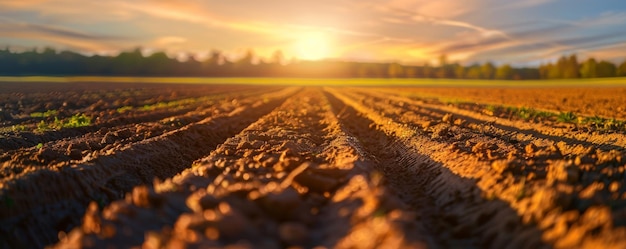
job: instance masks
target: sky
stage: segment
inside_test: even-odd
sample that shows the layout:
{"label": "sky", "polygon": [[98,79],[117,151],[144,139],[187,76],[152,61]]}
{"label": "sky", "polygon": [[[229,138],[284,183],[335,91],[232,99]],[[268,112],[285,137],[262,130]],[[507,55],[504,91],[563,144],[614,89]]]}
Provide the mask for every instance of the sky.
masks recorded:
{"label": "sky", "polygon": [[591,57],[619,62],[626,60],[626,0],[387,0],[319,0],[313,1],[291,0],[105,0],[0,0],[0,46],[8,46],[14,50],[49,47],[72,50],[88,54],[105,54],[110,55],[140,47],[147,53],[163,50],[173,57],[191,54],[200,59],[204,58],[213,50],[222,51],[234,60],[250,49],[261,58],[270,58],[278,49],[288,58],[307,60],[327,59],[380,62],[397,62],[406,64],[435,63],[444,53],[449,61],[467,64],[490,61],[497,64],[534,65],[556,60],[559,56],[576,53],[580,59]]}

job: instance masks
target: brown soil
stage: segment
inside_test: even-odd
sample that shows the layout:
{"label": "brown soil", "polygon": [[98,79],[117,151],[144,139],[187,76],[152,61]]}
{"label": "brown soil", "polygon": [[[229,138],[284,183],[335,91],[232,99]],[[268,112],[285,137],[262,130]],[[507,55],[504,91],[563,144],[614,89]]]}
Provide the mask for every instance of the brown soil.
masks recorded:
{"label": "brown soil", "polygon": [[[41,247],[52,244],[56,248],[227,248],[622,248],[626,246],[626,188],[623,183],[626,165],[626,136],[620,131],[598,131],[575,125],[546,120],[540,122],[495,117],[471,106],[443,104],[422,95],[407,95],[407,89],[339,88],[268,88],[219,86],[202,96],[215,96],[209,104],[198,104],[194,110],[175,112],[165,119],[153,119],[85,128],[80,135],[50,139],[41,146],[29,145],[7,150],[0,157],[3,163],[0,177],[0,248]],[[436,89],[419,94],[439,94],[440,98],[451,97]],[[531,106],[535,108],[554,109],[545,103]],[[492,101],[487,97],[474,100],[482,104]],[[606,108],[590,114],[604,115]],[[557,98],[569,98],[567,90]]]}
{"label": "brown soil", "polygon": [[401,89],[404,95],[408,96],[439,99],[445,102],[449,101],[456,102],[472,102],[477,103],[502,105],[516,107],[527,107],[557,112],[572,112],[580,115],[589,116],[598,116],[606,118],[626,119],[626,88],[622,87],[538,87],[524,88],[520,87],[498,88],[490,88],[486,87],[482,88],[461,87],[455,88],[434,88],[405,88]]}

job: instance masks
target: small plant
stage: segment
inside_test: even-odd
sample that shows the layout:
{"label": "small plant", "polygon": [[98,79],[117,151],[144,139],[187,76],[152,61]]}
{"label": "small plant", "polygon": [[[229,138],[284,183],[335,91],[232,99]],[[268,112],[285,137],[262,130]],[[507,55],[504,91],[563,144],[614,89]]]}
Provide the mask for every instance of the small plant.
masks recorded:
{"label": "small plant", "polygon": [[516,111],[517,116],[525,120],[528,120],[533,117],[536,112],[534,109],[530,108],[522,107],[523,108],[518,108]]}
{"label": "small plant", "polygon": [[87,126],[91,125],[91,117],[84,114],[76,114],[66,119],[58,119],[58,117],[55,117],[53,123],[47,123],[43,120],[39,122],[35,131],[41,132],[49,130],[57,130],[65,128],[74,128]]}
{"label": "small plant", "polygon": [[555,114],[553,113],[542,111],[538,111],[535,115],[536,118],[547,118],[555,116]]}
{"label": "small plant", "polygon": [[606,121],[605,119],[597,116],[593,116],[595,117],[588,117],[582,120],[583,123],[592,125],[599,129],[604,127],[604,125]]}
{"label": "small plant", "polygon": [[12,131],[17,132],[25,131],[27,129],[25,125],[13,125],[11,128]]}
{"label": "small plant", "polygon": [[45,112],[34,112],[30,114],[30,117],[35,118],[45,118],[54,116],[58,115],[58,111],[54,110],[48,110]]}
{"label": "small plant", "polygon": [[51,128],[46,122],[42,120],[43,121],[40,121],[37,125],[37,127],[35,131],[39,131],[41,132],[46,131],[51,129]]}
{"label": "small plant", "polygon": [[572,112],[561,112],[557,117],[557,121],[560,122],[569,123],[573,123],[577,118],[577,116]]}
{"label": "small plant", "polygon": [[55,118],[55,126],[58,128],[74,128],[88,126],[91,124],[91,117],[88,116],[84,114],[77,114],[67,119],[69,120],[59,120]]}
{"label": "small plant", "polygon": [[36,147],[37,149],[41,149],[43,147],[43,143],[38,143]]}
{"label": "small plant", "polygon": [[124,106],[117,109],[118,114],[119,113],[124,113],[133,109],[133,107],[131,106]]}
{"label": "small plant", "polygon": [[498,107],[494,105],[487,105],[483,111],[483,113],[484,113],[491,116],[495,115],[497,110],[498,110]]}
{"label": "small plant", "polygon": [[609,129],[618,129],[625,128],[625,126],[626,122],[624,121],[617,120],[613,118],[612,119],[606,120],[605,121],[603,125],[603,128],[608,130]]}
{"label": "small plant", "polygon": [[489,113],[506,113],[510,117],[517,117],[527,121],[529,120],[544,119],[555,116],[555,114],[548,112],[543,111],[539,111],[535,109],[527,107],[502,107],[488,105],[484,112]]}
{"label": "small plant", "polygon": [[491,111],[492,111],[492,112],[497,110],[498,108],[497,106],[493,105],[487,105],[485,108],[486,110]]}

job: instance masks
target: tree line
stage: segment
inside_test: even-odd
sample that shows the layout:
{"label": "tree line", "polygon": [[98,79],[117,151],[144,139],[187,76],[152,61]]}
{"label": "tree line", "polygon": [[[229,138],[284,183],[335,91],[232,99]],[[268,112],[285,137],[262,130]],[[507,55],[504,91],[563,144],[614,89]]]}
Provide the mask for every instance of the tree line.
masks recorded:
{"label": "tree line", "polygon": [[0,51],[0,75],[11,76],[40,75],[59,76],[81,75],[98,76],[186,76],[209,77],[328,77],[399,78],[499,79],[512,80],[590,78],[603,77],[626,77],[626,60],[618,65],[608,61],[598,61],[592,58],[579,62],[576,55],[564,56],[554,63],[543,64],[536,68],[527,67],[519,68],[506,64],[497,66],[490,62],[465,66],[458,63],[449,63],[444,55],[440,56],[438,65],[434,66],[427,63],[419,66],[403,65],[396,63],[377,63],[334,61],[298,61],[284,64],[283,54],[279,50],[267,61],[258,59],[250,49],[242,58],[231,61],[219,51],[213,51],[205,60],[199,60],[192,56],[183,61],[169,57],[163,52],[156,52],[146,56],[138,49],[122,52],[115,56],[86,55],[70,51],[57,51],[51,48],[19,52],[13,52],[6,48]]}

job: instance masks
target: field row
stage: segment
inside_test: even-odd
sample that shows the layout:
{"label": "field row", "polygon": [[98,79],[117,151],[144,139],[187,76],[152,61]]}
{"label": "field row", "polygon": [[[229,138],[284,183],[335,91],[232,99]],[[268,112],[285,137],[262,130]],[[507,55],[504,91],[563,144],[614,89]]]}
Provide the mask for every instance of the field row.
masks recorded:
{"label": "field row", "polygon": [[[42,247],[58,241],[57,248],[96,247],[127,247],[164,248],[197,247],[285,248],[290,246],[340,248],[421,248],[426,247],[503,248],[559,248],[584,247],[621,248],[626,246],[626,186],[622,183],[625,177],[626,136],[619,130],[587,129],[585,124],[500,117],[481,108],[460,104],[444,104],[403,89],[343,88],[336,87],[272,88],[240,88],[237,93],[216,89],[197,97],[207,100],[188,112],[170,108],[169,116],[100,127],[86,126],[78,136],[70,135],[48,139],[40,145],[32,144],[4,149],[0,182],[0,197],[4,205],[0,212],[2,247]],[[44,133],[15,132],[14,136],[48,136]]]}

